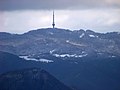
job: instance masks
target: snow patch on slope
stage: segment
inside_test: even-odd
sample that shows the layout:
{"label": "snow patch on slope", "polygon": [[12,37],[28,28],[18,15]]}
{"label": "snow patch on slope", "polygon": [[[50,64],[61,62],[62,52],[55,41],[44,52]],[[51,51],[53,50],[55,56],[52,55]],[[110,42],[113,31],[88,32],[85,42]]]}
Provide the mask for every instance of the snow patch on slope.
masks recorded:
{"label": "snow patch on slope", "polygon": [[82,38],[85,34],[83,33],[78,37]]}
{"label": "snow patch on slope", "polygon": [[39,59],[39,61],[49,63],[54,62],[52,60],[44,59]]}
{"label": "snow patch on slope", "polygon": [[51,55],[55,50],[56,49],[52,50],[50,52]]}
{"label": "snow patch on slope", "polygon": [[66,40],[67,44],[69,41],[70,40]]}
{"label": "snow patch on slope", "polygon": [[96,37],[93,35],[89,35],[89,37]]}
{"label": "snow patch on slope", "polygon": [[96,36],[98,39],[98,36],[93,35],[89,35],[89,37],[95,38]]}
{"label": "snow patch on slope", "polygon": [[86,46],[86,45],[74,42],[70,42],[69,40],[66,40],[67,43],[72,45],[81,47]]}
{"label": "snow patch on slope", "polygon": [[87,56],[87,54],[78,55],[74,54],[73,55],[71,54],[72,55],[68,54],[53,54],[53,56],[57,57],[61,57],[62,58],[67,57],[71,58],[72,57],[78,58],[81,57],[79,58]]}
{"label": "snow patch on slope", "polygon": [[41,62],[50,63],[54,62],[52,60],[44,59],[38,59],[32,58],[28,56],[19,56],[19,57],[29,61],[29,60],[34,61]]}

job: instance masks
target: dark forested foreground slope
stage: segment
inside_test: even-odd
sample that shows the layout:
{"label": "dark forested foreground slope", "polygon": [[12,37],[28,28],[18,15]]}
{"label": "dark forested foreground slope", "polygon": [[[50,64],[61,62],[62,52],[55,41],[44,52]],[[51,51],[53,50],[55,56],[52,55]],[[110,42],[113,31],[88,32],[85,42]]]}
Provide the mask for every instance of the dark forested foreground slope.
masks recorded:
{"label": "dark forested foreground slope", "polygon": [[69,88],[59,81],[54,77],[44,70],[36,68],[31,68],[33,69],[28,69],[17,71],[11,72],[4,74],[0,75],[0,90],[73,90]]}
{"label": "dark forested foreground slope", "polygon": [[0,50],[6,52],[0,52],[0,74],[2,74],[6,72],[11,71],[28,68],[34,68],[32,67],[42,68],[44,69],[53,75],[65,84],[78,89],[79,90],[120,90],[120,33],[116,32],[104,33],[97,33],[93,31],[89,30],[83,31],[85,30],[72,31],[61,29],[54,28],[56,29],[47,28],[49,29],[41,29],[35,30],[19,35],[18,34],[0,33]]}
{"label": "dark forested foreground slope", "polygon": [[48,71],[53,75],[59,79],[61,81],[67,85],[68,85],[71,87],[78,88],[78,90],[102,90],[119,90],[120,88],[120,58],[94,58],[92,59],[88,57],[84,58],[64,58],[64,60],[60,58],[56,58],[48,55],[47,58],[48,58],[54,61],[53,63],[39,62],[33,61],[29,61],[22,59],[15,55],[3,52],[1,52],[0,55],[0,73],[2,74],[11,71],[20,70],[20,69],[37,67],[38,68],[43,68]]}

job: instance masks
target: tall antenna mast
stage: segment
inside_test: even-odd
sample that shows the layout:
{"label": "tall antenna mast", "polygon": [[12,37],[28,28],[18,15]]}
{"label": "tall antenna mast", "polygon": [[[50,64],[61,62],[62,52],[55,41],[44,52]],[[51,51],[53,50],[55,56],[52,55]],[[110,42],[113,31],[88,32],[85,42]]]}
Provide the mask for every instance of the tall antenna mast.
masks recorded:
{"label": "tall antenna mast", "polygon": [[54,15],[54,10],[53,13],[53,22],[52,25],[54,29],[55,26]]}

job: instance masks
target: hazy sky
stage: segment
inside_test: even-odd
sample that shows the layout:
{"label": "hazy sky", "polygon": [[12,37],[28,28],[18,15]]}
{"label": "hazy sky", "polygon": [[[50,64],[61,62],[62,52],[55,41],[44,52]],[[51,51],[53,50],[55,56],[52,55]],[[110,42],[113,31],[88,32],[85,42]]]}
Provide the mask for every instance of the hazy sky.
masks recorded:
{"label": "hazy sky", "polygon": [[89,29],[93,30],[97,32],[104,32],[119,31],[120,33],[120,0],[0,0],[0,32],[22,33],[35,29],[42,28],[50,28],[52,24],[52,10],[55,10],[55,19],[56,27],[58,28],[62,28],[74,30],[85,29]]}

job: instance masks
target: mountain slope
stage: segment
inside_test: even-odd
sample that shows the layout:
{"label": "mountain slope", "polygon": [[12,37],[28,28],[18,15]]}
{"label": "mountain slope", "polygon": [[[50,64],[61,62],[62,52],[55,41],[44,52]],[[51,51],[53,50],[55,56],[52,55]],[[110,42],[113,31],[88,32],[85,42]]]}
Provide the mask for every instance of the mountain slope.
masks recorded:
{"label": "mountain slope", "polygon": [[72,90],[66,86],[51,75],[47,72],[44,70],[36,68],[31,68],[33,69],[28,69],[12,72],[11,72],[4,74],[0,75],[0,90]]}
{"label": "mountain slope", "polygon": [[67,85],[71,87],[75,87],[79,88],[76,90],[89,90],[87,89],[94,90],[119,90],[120,88],[120,57],[110,57],[106,58],[102,57],[101,58],[95,57],[78,57],[80,58],[72,57],[64,57],[64,58],[59,57],[57,58],[52,56],[48,54],[43,55],[38,58],[44,58],[49,59],[54,61],[53,63],[49,63],[38,61],[30,60],[26,60],[22,59],[15,55],[9,53],[1,52],[0,57],[0,74],[11,71],[13,71],[27,68],[31,68],[35,67],[38,68],[40,67],[46,70],[63,82]]}
{"label": "mountain slope", "polygon": [[50,51],[54,50],[54,53],[61,54],[81,54],[83,51],[89,55],[98,54],[104,54],[112,56],[112,55],[116,56],[120,56],[120,34],[116,32],[105,33],[97,33],[93,31],[89,30],[84,31],[84,30],[73,31],[62,29],[54,28],[56,29],[48,28],[46,29],[41,29],[30,31],[26,33],[20,35],[16,34],[0,33],[0,50],[12,53],[19,55],[31,55],[41,53],[50,53]]}
{"label": "mountain slope", "polygon": [[[16,55],[6,52],[4,52],[0,51],[0,74],[2,74],[9,71],[12,71],[21,69],[33,67],[37,65],[37,63],[35,62],[29,61],[29,62],[25,60],[20,58]],[[39,65],[38,65],[39,67],[41,66]]]}
{"label": "mountain slope", "polygon": [[[7,53],[1,60],[6,63],[4,64],[0,63],[0,72],[3,73],[9,71],[18,70],[19,68],[36,67],[42,67],[60,80],[64,82],[66,84],[70,86],[77,87],[81,90],[89,90],[87,89],[94,90],[120,90],[120,59],[120,33],[116,32],[103,33],[99,33],[89,30],[83,30],[73,31],[62,29],[54,28],[56,29],[48,28],[46,29],[41,29],[30,31],[26,33],[18,35],[19,34],[0,33],[0,49],[1,51],[5,51],[11,53],[13,53],[15,56],[18,55],[17,58],[11,59]],[[8,57],[6,62],[6,57]]]}

